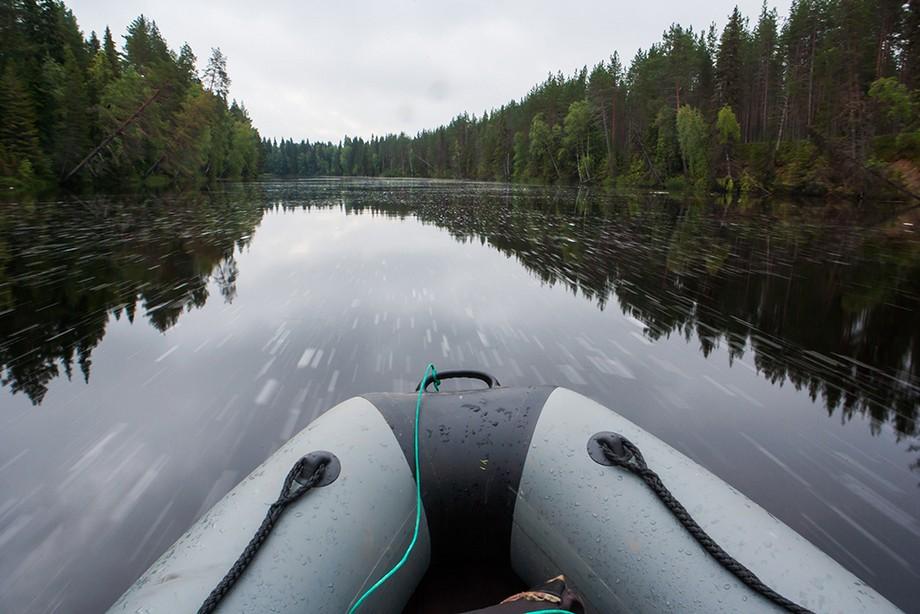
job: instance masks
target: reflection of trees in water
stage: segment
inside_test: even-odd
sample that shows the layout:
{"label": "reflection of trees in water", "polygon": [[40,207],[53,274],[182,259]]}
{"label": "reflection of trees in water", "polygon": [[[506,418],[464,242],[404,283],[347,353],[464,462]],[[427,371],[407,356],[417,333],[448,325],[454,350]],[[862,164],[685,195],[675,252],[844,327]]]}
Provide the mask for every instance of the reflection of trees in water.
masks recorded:
{"label": "reflection of trees in water", "polygon": [[231,303],[236,296],[237,291],[236,286],[236,281],[239,274],[238,265],[232,252],[219,262],[215,270],[213,277],[218,286],[223,297],[226,303]]}
{"label": "reflection of trees in water", "polygon": [[245,192],[231,195],[193,195],[171,200],[156,199],[145,202],[100,199],[84,203],[51,203],[0,207],[0,372],[4,386],[27,395],[35,405],[41,403],[50,382],[62,372],[71,377],[75,362],[86,381],[90,377],[91,353],[102,339],[110,316],[134,321],[138,308],[157,330],[164,331],[174,325],[184,311],[203,306],[208,298],[208,281],[213,277],[226,301],[234,299],[237,274],[234,249],[243,247],[262,218],[260,205],[245,205]]}
{"label": "reflection of trees in water", "polygon": [[605,308],[612,295],[624,312],[642,321],[650,338],[674,335],[697,341],[704,356],[724,342],[731,360],[749,360],[770,382],[794,384],[846,419],[858,412],[874,418],[874,428],[890,422],[899,434],[916,434],[920,386],[920,245],[897,234],[863,230],[854,209],[807,208],[778,204],[725,209],[701,203],[674,203],[652,196],[613,199],[567,190],[443,183],[375,182],[366,183],[269,184],[223,194],[141,203],[100,200],[80,205],[34,205],[28,213],[8,208],[0,209],[0,360],[4,384],[40,403],[49,382],[63,370],[69,377],[75,363],[88,378],[91,352],[102,338],[109,315],[133,319],[138,308],[158,331],[172,327],[183,312],[205,304],[209,280],[215,280],[225,301],[234,300],[239,269],[233,251],[247,244],[266,208],[335,207],[400,218],[412,215],[448,230],[459,242],[486,242],[515,259],[548,285],[560,284]]}
{"label": "reflection of trees in water", "polygon": [[773,383],[788,383],[808,391],[814,401],[820,397],[830,415],[838,411],[844,420],[859,412],[872,417],[875,431],[886,421],[901,435],[915,435],[920,391],[920,243],[900,234],[867,229],[865,213],[846,206],[811,208],[787,204],[755,205],[727,209],[703,203],[678,203],[652,196],[611,199],[572,191],[523,190],[491,186],[464,189],[392,188],[377,192],[332,185],[327,204],[400,216],[415,214],[422,220],[446,228],[458,241],[485,241],[517,260],[547,285],[561,284],[604,307],[613,295],[624,312],[644,322],[650,339],[679,334],[690,342],[695,336],[705,357],[724,342],[731,360],[750,359],[759,372]]}

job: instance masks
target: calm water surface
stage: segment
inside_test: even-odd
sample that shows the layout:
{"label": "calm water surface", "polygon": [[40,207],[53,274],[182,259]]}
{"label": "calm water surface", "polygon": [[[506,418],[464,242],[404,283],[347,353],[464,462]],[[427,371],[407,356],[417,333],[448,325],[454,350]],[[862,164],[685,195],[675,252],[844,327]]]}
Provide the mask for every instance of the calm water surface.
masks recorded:
{"label": "calm water surface", "polygon": [[743,206],[679,202],[657,195],[615,195],[450,182],[321,180],[228,187],[212,194],[0,204],[0,612],[94,612],[105,608],[203,512],[296,431],[338,401],[368,391],[411,389],[426,364],[487,369],[508,385],[557,382],[611,406],[736,486],[903,608],[917,612],[920,593],[920,470],[917,413],[920,402],[920,240],[908,218],[846,207],[818,208],[776,202]]}

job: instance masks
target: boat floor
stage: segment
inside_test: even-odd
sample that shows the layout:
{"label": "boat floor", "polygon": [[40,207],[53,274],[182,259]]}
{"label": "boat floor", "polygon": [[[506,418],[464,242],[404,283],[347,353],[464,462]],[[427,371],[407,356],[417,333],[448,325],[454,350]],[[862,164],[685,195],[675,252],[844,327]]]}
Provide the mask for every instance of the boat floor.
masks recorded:
{"label": "boat floor", "polygon": [[504,599],[527,588],[523,581],[507,566],[491,565],[480,561],[472,564],[437,564],[430,567],[405,608],[402,614],[454,614],[498,604]]}

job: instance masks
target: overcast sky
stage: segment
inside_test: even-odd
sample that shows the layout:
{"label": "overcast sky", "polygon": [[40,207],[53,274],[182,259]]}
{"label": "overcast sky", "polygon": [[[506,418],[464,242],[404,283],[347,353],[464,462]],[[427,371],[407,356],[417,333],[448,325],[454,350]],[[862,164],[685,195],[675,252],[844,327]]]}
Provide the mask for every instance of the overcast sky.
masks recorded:
{"label": "overcast sky", "polygon": [[[320,0],[68,0],[85,34],[110,26],[120,46],[128,22],[141,13],[155,20],[173,50],[188,41],[203,65],[212,47],[220,47],[228,57],[232,96],[244,102],[263,137],[338,141],[343,135],[362,136],[404,131],[409,134],[445,123],[463,111],[478,114],[524,95],[551,71],[570,73],[584,65],[591,65],[617,51],[627,64],[638,48],[648,48],[672,22],[704,29],[714,20],[720,29],[735,3],[731,0],[697,3],[684,0],[646,1],[631,0],[435,2]],[[754,21],[760,11],[761,0],[739,0],[740,10]],[[785,2],[777,6],[783,15],[788,8]]]}

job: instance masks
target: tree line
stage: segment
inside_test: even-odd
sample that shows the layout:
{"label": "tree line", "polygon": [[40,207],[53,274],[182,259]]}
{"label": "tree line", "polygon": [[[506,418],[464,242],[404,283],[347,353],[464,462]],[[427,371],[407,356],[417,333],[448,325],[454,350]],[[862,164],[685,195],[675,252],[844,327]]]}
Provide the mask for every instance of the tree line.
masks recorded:
{"label": "tree line", "polygon": [[627,67],[615,52],[609,59],[571,75],[553,74],[522,98],[477,116],[463,113],[444,126],[412,136],[402,134],[344,139],[338,143],[263,139],[261,157],[263,170],[270,174],[303,176],[324,175],[408,176],[526,182],[709,189],[752,192],[782,191],[809,194],[920,190],[920,0],[794,0],[786,20],[765,5],[753,22],[734,8],[720,34],[713,25],[703,32],[673,24],[656,44],[638,52]]}
{"label": "tree line", "polygon": [[85,39],[71,10],[58,0],[0,0],[0,186],[31,189],[62,184],[72,188],[192,185],[223,178],[253,178],[259,173],[260,138],[243,106],[227,99],[230,82],[224,55],[215,47],[203,73],[199,75],[196,56],[186,43],[177,51],[170,49],[155,22],[141,15],[129,25],[121,46],[117,45],[108,26],[100,39],[94,31]]}

